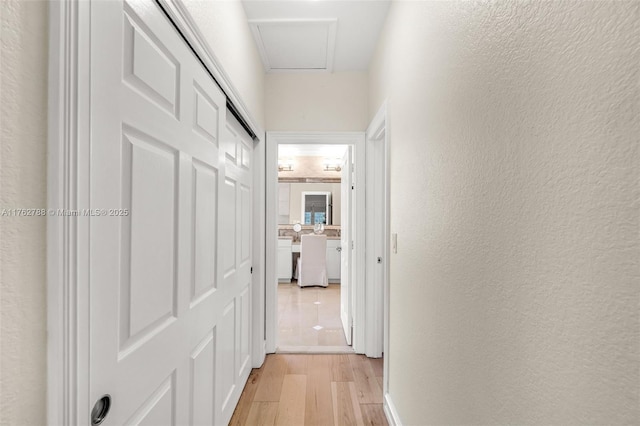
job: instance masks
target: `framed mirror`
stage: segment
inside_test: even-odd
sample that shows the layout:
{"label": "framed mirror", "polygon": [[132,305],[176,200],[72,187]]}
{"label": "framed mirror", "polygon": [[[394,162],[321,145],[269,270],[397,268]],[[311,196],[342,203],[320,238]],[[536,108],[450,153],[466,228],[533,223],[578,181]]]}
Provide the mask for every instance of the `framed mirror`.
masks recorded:
{"label": "framed mirror", "polygon": [[[340,182],[322,183],[301,183],[279,182],[278,198],[278,224],[283,225],[298,223],[305,224],[304,213],[304,206],[302,196],[302,192],[313,193],[329,193],[329,213],[325,225],[331,225],[335,226],[340,225],[341,205],[341,186]],[[314,223],[306,223],[310,226]]]}
{"label": "framed mirror", "polygon": [[331,199],[331,192],[319,191],[303,191],[301,195],[301,223],[307,225],[313,225],[317,223],[327,224],[331,224],[331,212],[332,208]]}

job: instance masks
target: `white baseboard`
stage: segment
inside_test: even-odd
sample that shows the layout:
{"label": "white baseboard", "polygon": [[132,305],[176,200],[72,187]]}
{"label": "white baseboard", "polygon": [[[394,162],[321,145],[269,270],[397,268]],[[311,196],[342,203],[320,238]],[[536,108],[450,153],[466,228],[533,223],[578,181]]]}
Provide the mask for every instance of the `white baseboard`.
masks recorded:
{"label": "white baseboard", "polygon": [[402,422],[401,422],[397,411],[392,401],[389,393],[386,393],[384,397],[383,407],[385,415],[390,426],[402,426]]}

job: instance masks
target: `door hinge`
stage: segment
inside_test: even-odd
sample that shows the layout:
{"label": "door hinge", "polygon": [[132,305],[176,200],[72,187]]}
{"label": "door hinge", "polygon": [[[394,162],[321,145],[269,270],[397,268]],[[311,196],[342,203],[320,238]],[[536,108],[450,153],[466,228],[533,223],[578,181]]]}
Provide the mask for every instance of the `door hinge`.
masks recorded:
{"label": "door hinge", "polygon": [[252,275],[253,271],[253,267],[250,267],[250,272]]}

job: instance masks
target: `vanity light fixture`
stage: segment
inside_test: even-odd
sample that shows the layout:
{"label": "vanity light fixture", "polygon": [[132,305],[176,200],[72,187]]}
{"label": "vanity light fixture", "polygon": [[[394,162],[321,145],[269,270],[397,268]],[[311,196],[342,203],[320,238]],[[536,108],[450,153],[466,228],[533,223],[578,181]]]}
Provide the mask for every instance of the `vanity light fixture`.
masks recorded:
{"label": "vanity light fixture", "polygon": [[278,164],[278,171],[293,171],[293,159],[279,159]]}
{"label": "vanity light fixture", "polygon": [[324,165],[324,171],[341,171],[341,160],[338,158],[333,159],[327,158],[325,158],[323,163]]}

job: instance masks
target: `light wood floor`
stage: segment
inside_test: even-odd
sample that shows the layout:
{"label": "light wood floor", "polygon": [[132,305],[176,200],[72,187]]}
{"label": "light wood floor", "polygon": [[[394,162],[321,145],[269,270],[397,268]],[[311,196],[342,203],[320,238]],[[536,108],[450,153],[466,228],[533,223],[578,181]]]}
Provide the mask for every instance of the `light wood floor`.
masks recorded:
{"label": "light wood floor", "polygon": [[290,425],[294,426],[311,425],[327,426],[358,425],[388,425],[382,407],[382,387],[383,359],[369,359],[362,355],[348,354],[329,355],[291,354],[269,354],[263,366],[252,371],[229,425]]}
{"label": "light wood floor", "polygon": [[310,287],[300,288],[294,280],[292,283],[278,284],[278,337],[277,344],[279,348],[286,347],[330,347],[344,351],[352,351],[346,341],[340,317],[340,284],[330,284],[327,288],[319,287]]}

